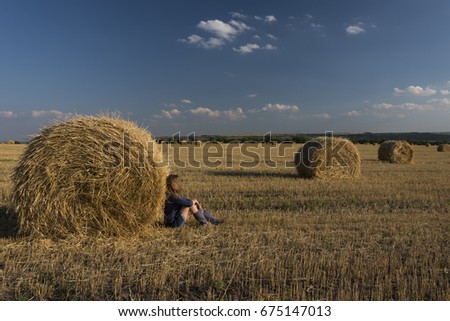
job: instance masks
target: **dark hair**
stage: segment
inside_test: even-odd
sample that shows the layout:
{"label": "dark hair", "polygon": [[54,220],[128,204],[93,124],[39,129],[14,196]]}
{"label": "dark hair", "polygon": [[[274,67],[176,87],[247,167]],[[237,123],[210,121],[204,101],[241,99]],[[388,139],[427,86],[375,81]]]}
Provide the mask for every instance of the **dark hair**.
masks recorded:
{"label": "dark hair", "polygon": [[166,179],[166,184],[167,188],[166,193],[168,195],[180,195],[181,191],[181,188],[178,182],[179,175],[171,174]]}

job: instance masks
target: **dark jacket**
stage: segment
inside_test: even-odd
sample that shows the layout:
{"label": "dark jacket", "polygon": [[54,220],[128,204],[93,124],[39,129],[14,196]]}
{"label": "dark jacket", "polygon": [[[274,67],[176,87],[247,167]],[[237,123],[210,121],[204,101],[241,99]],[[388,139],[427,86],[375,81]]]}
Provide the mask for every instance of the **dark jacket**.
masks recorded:
{"label": "dark jacket", "polygon": [[187,198],[177,195],[171,194],[170,196],[166,198],[164,212],[164,220],[165,224],[170,225],[172,225],[174,221],[177,214],[180,213],[182,208],[185,207],[190,207],[193,205],[193,201],[191,199]]}

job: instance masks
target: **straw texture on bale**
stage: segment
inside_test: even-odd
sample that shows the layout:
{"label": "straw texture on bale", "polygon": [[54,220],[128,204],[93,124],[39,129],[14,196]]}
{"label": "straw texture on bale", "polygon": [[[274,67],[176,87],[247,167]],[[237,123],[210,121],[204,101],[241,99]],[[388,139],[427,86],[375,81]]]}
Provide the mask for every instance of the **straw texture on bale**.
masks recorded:
{"label": "straw texture on bale", "polygon": [[450,144],[440,144],[439,146],[438,144],[437,151],[440,152],[450,152]]}
{"label": "straw texture on bale", "polygon": [[296,154],[294,161],[299,176],[305,178],[351,178],[360,176],[360,170],[361,164],[359,152],[352,142],[347,139],[335,137],[317,137],[305,143]]}
{"label": "straw texture on bale", "polygon": [[413,148],[408,142],[404,141],[386,141],[379,145],[378,154],[378,159],[382,161],[399,164],[407,164],[412,162],[413,156]]}
{"label": "straw texture on bale", "polygon": [[10,140],[6,143],[9,144],[15,144],[15,141],[14,140]]}
{"label": "straw texture on bale", "polygon": [[163,164],[162,154],[147,131],[127,120],[103,117],[84,117],[74,118],[45,128],[30,141],[12,175],[12,205],[19,218],[20,232],[27,235],[63,237],[69,234],[93,235],[97,234],[123,236],[131,235],[162,218],[162,208],[165,196],[165,181],[167,174],[167,169]]}

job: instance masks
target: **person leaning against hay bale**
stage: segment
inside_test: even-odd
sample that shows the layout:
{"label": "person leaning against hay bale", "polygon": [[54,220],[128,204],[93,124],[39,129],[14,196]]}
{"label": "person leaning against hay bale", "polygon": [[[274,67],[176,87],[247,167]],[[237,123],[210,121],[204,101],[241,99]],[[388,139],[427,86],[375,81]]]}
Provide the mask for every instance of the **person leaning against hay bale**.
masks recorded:
{"label": "person leaning against hay bale", "polygon": [[201,225],[211,224],[216,225],[223,223],[224,219],[217,219],[208,211],[204,210],[201,204],[195,199],[191,199],[181,196],[181,188],[178,180],[179,176],[171,174],[167,177],[166,184],[167,184],[166,197],[164,213],[164,222],[166,226],[173,227],[182,227],[192,215]]}

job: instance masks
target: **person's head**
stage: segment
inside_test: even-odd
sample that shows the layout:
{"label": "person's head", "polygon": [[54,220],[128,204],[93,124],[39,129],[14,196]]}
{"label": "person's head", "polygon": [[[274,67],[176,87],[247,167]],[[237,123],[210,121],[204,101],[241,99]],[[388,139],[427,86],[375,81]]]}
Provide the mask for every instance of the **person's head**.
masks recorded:
{"label": "person's head", "polygon": [[181,193],[181,189],[180,185],[178,181],[179,176],[174,174],[172,174],[168,176],[166,180],[167,192],[168,195],[172,195],[173,194],[178,195]]}

